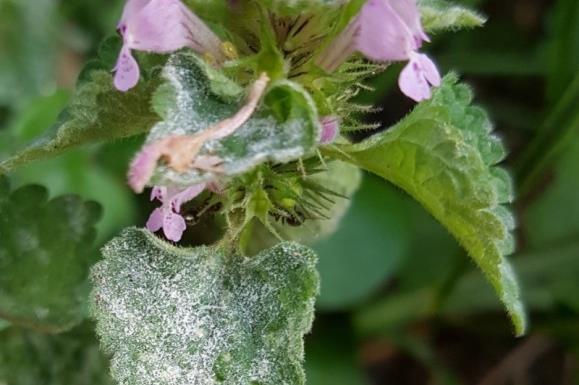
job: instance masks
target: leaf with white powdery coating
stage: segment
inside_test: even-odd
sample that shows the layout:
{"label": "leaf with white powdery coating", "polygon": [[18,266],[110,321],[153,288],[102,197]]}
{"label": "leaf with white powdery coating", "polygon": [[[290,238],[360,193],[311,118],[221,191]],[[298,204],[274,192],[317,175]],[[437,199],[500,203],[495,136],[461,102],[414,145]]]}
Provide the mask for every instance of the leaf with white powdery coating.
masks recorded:
{"label": "leaf with white powdery coating", "polygon": [[[301,86],[289,81],[279,81],[271,84],[258,109],[251,118],[231,135],[219,140],[211,140],[205,143],[198,155],[217,156],[223,161],[218,172],[206,171],[193,169],[182,173],[165,166],[159,166],[153,180],[154,185],[174,185],[184,187],[211,180],[219,176],[230,176],[242,174],[267,161],[280,162],[288,162],[306,155],[316,147],[320,136],[321,129],[315,105],[308,93]],[[197,134],[234,115],[242,105],[239,101],[243,95],[242,89],[234,82],[215,70],[211,70],[205,63],[192,53],[179,53],[172,56],[164,70],[164,77],[168,82],[161,86],[155,96],[153,101],[156,111],[164,118],[152,130],[146,142],[151,143],[169,136]]]}
{"label": "leaf with white powdery coating", "polygon": [[8,320],[16,325],[46,332],[59,332],[69,329],[79,323],[85,317],[86,285],[89,268],[94,261],[90,249],[96,234],[95,225],[101,214],[100,206],[93,202],[85,202],[76,196],[70,195],[62,196],[49,200],[47,190],[41,186],[27,185],[11,192],[6,178],[0,176],[0,317]]}
{"label": "leaf with white powdery coating", "polygon": [[446,227],[465,248],[490,281],[501,298],[511,317],[518,335],[523,334],[526,328],[526,318],[516,278],[506,256],[513,252],[514,240],[511,232],[515,226],[514,215],[504,206],[512,201],[513,195],[510,177],[507,172],[495,165],[505,157],[505,151],[499,138],[491,134],[492,127],[485,112],[479,108],[470,106],[472,94],[468,87],[457,84],[456,76],[449,74],[430,100],[420,104],[412,113],[393,128],[378,134],[359,144],[341,146],[339,151],[332,151],[330,155],[346,160],[380,176],[400,187],[419,202],[440,222]]}
{"label": "leaf with white powdery coating", "polygon": [[420,0],[419,5],[422,17],[422,21],[425,31],[431,33],[435,33],[439,31],[464,29],[484,26],[487,19],[476,12],[454,4],[445,0]]}
{"label": "leaf with white powdery coating", "polygon": [[315,254],[309,248],[293,243],[283,243],[252,258],[230,255],[217,248],[205,247],[182,249],[163,242],[144,230],[130,228],[103,249],[105,259],[92,270],[94,289],[91,304],[104,349],[112,355],[112,373],[117,382],[124,385],[181,385],[198,384],[251,385],[305,384],[303,368],[303,335],[309,331],[312,323],[314,300],[319,288]]}

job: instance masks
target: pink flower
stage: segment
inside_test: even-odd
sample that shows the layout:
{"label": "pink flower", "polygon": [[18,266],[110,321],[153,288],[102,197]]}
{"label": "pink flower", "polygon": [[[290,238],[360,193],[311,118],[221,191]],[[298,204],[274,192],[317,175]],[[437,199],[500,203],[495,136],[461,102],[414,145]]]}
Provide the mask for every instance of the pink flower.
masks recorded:
{"label": "pink flower", "polygon": [[379,62],[404,61],[410,61],[402,72],[399,85],[403,93],[417,101],[428,99],[431,95],[431,86],[439,86],[441,82],[441,77],[435,65],[430,58],[418,52],[424,42],[430,41],[422,28],[419,11],[415,0],[368,0],[364,5],[358,15],[328,48],[318,61],[319,65],[328,71],[334,71],[355,52],[359,52],[371,60]]}
{"label": "pink flower", "polygon": [[185,220],[180,214],[182,204],[192,200],[204,191],[206,184],[198,184],[185,189],[168,188],[163,186],[157,186],[152,189],[151,196],[151,201],[156,199],[162,202],[162,206],[154,210],[147,221],[146,227],[153,232],[157,232],[162,228],[166,238],[172,241],[177,242],[181,240],[183,234],[186,229],[186,224]]}
{"label": "pink flower", "polygon": [[207,53],[213,55],[216,60],[221,61],[223,57],[220,40],[210,29],[179,0],[128,0],[118,26],[119,31],[123,38],[123,45],[115,69],[115,87],[119,90],[125,92],[132,88],[137,84],[140,77],[140,69],[131,51],[135,50],[158,53],[170,53],[188,47],[200,53]]}
{"label": "pink flower", "polygon": [[338,117],[334,116],[321,117],[320,121],[322,126],[322,130],[321,135],[319,142],[323,145],[331,144],[336,139],[339,134],[340,128],[340,121]]}

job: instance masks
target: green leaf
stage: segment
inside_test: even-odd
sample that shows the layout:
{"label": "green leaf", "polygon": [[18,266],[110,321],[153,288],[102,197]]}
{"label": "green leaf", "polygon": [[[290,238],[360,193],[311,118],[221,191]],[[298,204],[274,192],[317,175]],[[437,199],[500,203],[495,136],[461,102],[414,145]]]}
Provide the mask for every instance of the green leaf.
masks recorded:
{"label": "green leaf", "polygon": [[515,224],[513,216],[504,205],[513,199],[510,177],[505,171],[495,166],[505,155],[505,151],[499,139],[491,134],[492,127],[484,111],[470,105],[472,94],[468,87],[456,84],[457,78],[450,74],[431,99],[421,104],[406,118],[394,127],[376,135],[361,143],[343,146],[333,154],[380,176],[400,187],[418,201],[453,234],[483,271],[499,295],[513,321],[517,334],[523,334],[527,325],[516,278],[505,256],[513,252],[514,242],[511,232]]}
{"label": "green leaf", "polygon": [[100,206],[93,202],[84,202],[79,197],[70,195],[62,196],[49,200],[47,190],[40,186],[29,185],[11,192],[6,178],[0,176],[0,316],[15,324],[48,332],[58,332],[68,329],[77,324],[85,317],[84,307],[86,298],[86,280],[89,268],[93,261],[90,257],[90,246],[96,235],[95,224],[100,216]]}
{"label": "green leaf", "polygon": [[[199,155],[209,154],[220,157],[223,161],[219,176],[230,176],[242,174],[267,161],[280,162],[287,162],[305,155],[316,147],[320,132],[320,127],[315,106],[309,95],[301,86],[289,81],[278,81],[271,85],[258,112],[233,134],[221,140],[206,142]],[[172,56],[164,71],[164,76],[168,82],[160,88],[154,99],[155,108],[164,119],[152,129],[148,143],[168,136],[198,133],[235,114],[240,107],[240,103],[230,103],[241,95],[239,87],[223,75],[209,74],[206,65],[201,65],[199,59],[191,53],[180,53]],[[215,173],[196,170],[180,173],[161,165],[153,179],[153,184],[187,186],[214,179]]]}
{"label": "green leaf", "polygon": [[377,291],[396,270],[410,245],[410,236],[413,230],[405,216],[407,203],[400,194],[381,180],[372,176],[367,176],[360,189],[353,198],[352,206],[342,221],[339,230],[332,236],[317,243],[314,247],[320,258],[319,269],[323,284],[317,306],[323,310],[342,310],[354,307]]}
{"label": "green leaf", "polygon": [[445,0],[420,0],[419,5],[422,16],[422,21],[425,31],[433,33],[440,31],[461,29],[479,27],[483,26],[486,22],[486,18],[475,12],[464,7],[455,5]]}
{"label": "green leaf", "polygon": [[91,275],[95,286],[91,307],[98,322],[97,330],[105,350],[112,355],[112,374],[118,383],[136,385],[200,383],[205,384],[304,384],[302,335],[310,330],[313,317],[313,306],[318,287],[315,254],[307,248],[293,243],[283,243],[250,259],[228,254],[219,248],[209,247],[181,249],[163,242],[145,230],[129,229],[103,249],[105,260],[96,265]]}
{"label": "green leaf", "polygon": [[91,324],[84,324],[70,332],[54,336],[41,334],[23,330],[14,327],[0,332],[0,383],[8,385],[62,385],[66,384],[83,385],[107,385],[112,384],[112,380],[108,374],[108,362],[100,352]]}
{"label": "green leaf", "polygon": [[159,84],[154,79],[147,81],[141,81],[137,87],[126,93],[121,93],[115,89],[110,71],[100,69],[87,72],[85,81],[81,81],[75,94],[67,109],[63,111],[57,121],[49,130],[45,136],[12,157],[7,159],[0,163],[0,173],[9,171],[28,162],[54,157],[70,149],[86,144],[115,140],[140,134],[148,131],[159,118],[150,107],[150,97]]}
{"label": "green leaf", "polygon": [[[515,257],[513,263],[518,273],[523,291],[523,297],[528,307],[534,311],[554,312],[563,305],[575,312],[579,311],[579,299],[576,294],[579,289],[579,283],[576,277],[579,273],[579,245],[576,241],[568,244],[527,253]],[[473,314],[497,310],[499,304],[478,274],[470,273],[460,279],[453,293],[448,299],[443,308],[444,313],[455,315]],[[473,295],[478,299],[472,302]]]}

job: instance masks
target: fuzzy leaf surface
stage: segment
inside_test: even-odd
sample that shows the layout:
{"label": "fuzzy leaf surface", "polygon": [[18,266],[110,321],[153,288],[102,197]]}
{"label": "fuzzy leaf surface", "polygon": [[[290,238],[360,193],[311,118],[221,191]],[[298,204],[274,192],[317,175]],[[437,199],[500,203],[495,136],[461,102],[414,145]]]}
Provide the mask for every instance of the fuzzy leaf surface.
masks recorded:
{"label": "fuzzy leaf surface", "polygon": [[505,151],[500,139],[492,134],[492,127],[485,112],[479,108],[471,106],[472,94],[468,87],[458,84],[455,75],[446,76],[441,87],[434,94],[432,99],[419,105],[411,114],[394,127],[378,134],[359,144],[342,146],[334,155],[349,160],[354,164],[382,177],[401,188],[418,201],[440,222],[447,228],[468,252],[487,277],[499,295],[513,321],[517,334],[523,334],[526,327],[526,318],[516,278],[506,256],[513,252],[514,240],[511,232],[516,225],[512,214],[505,205],[513,201],[513,195],[510,175],[495,165],[505,157]]}
{"label": "fuzzy leaf surface", "polygon": [[[217,174],[198,170],[192,170],[180,173],[161,165],[153,179],[156,185],[167,185],[188,186],[213,179],[217,176],[230,176],[242,174],[267,161],[280,162],[287,162],[305,155],[316,146],[321,130],[315,106],[308,93],[300,86],[289,81],[280,81],[271,85],[264,98],[261,106],[254,116],[233,134],[220,140],[206,142],[199,155],[213,155],[222,159],[221,171]],[[244,102],[231,103],[235,99],[239,100],[243,95],[239,86],[221,74],[208,70],[201,60],[191,53],[181,53],[172,56],[164,71],[164,76],[167,81],[159,90],[154,97],[155,108],[164,119],[152,128],[148,143],[168,136],[198,133],[234,115]]]}
{"label": "fuzzy leaf surface", "polygon": [[[0,174],[5,173],[17,167],[33,161],[54,157],[68,150],[87,144],[116,140],[146,133],[159,119],[149,104],[153,93],[159,84],[154,77],[149,78],[145,70],[144,79],[137,87],[126,93],[122,93],[115,89],[111,72],[112,67],[110,63],[114,60],[118,48],[118,39],[112,38],[104,41],[100,51],[101,59],[89,62],[81,73],[75,94],[68,106],[60,115],[56,122],[43,137],[17,153],[13,156],[0,162]],[[146,69],[150,64],[143,60]]]}
{"label": "fuzzy leaf surface", "polygon": [[90,256],[90,247],[96,235],[95,225],[101,214],[100,206],[93,202],[85,202],[77,196],[69,195],[62,196],[49,200],[46,188],[30,184],[11,192],[7,178],[0,176],[0,317],[8,320],[17,325],[48,332],[60,332],[77,324],[85,317],[86,283],[90,265],[94,262]]}
{"label": "fuzzy leaf surface", "polygon": [[92,298],[92,309],[97,321],[97,330],[105,350],[112,355],[112,375],[120,385],[177,385],[200,384],[251,385],[304,384],[303,357],[303,336],[311,328],[315,296],[318,291],[318,276],[315,268],[316,256],[309,248],[293,243],[283,243],[250,259],[226,254],[219,249],[208,247],[181,249],[160,241],[147,231],[132,228],[127,230],[103,249],[105,259],[93,268],[92,279],[95,287]]}
{"label": "fuzzy leaf surface", "polygon": [[422,21],[425,32],[434,33],[441,31],[465,29],[479,27],[483,26],[487,19],[476,12],[461,6],[455,5],[451,2],[444,0],[420,0],[419,5],[422,16]]}

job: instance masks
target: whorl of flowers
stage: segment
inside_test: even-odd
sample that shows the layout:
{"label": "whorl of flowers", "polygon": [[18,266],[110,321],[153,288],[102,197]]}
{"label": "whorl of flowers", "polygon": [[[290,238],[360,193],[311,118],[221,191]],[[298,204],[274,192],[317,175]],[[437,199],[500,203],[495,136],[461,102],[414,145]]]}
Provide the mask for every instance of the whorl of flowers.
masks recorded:
{"label": "whorl of flowers", "polygon": [[[135,191],[142,192],[153,175],[159,160],[180,173],[190,168],[219,171],[220,157],[198,154],[205,143],[229,136],[250,119],[258,107],[272,78],[308,79],[310,73],[320,73],[327,77],[338,76],[341,67],[358,54],[375,63],[409,62],[400,74],[399,85],[403,93],[417,102],[431,98],[431,87],[441,85],[441,76],[430,58],[418,51],[429,39],[422,27],[416,0],[367,0],[358,12],[340,32],[328,33],[336,24],[335,20],[314,15],[278,16],[271,13],[265,19],[272,25],[263,27],[263,16],[256,25],[256,12],[247,11],[257,3],[228,2],[232,15],[238,14],[240,19],[247,18],[246,30],[254,30],[246,35],[245,46],[239,47],[219,37],[206,23],[179,0],[128,0],[117,28],[124,41],[115,70],[114,84],[119,91],[126,92],[136,86],[140,77],[139,65],[132,51],[166,54],[185,49],[191,49],[217,68],[227,64],[239,65],[245,58],[238,58],[238,51],[250,58],[273,41],[279,46],[270,49],[284,53],[285,64],[276,66],[272,58],[260,58],[265,64],[256,73],[256,77],[248,83],[248,95],[244,104],[236,114],[193,136],[183,135],[170,136],[146,145],[133,162],[129,172],[129,182]],[[193,199],[205,189],[205,183],[184,188],[154,186],[153,197],[162,202],[162,207],[153,212],[146,226],[153,231],[163,229],[168,240],[179,241],[186,227],[185,221],[179,213],[182,204]],[[319,118],[320,129],[319,146],[329,145],[338,138],[344,117],[336,109]],[[348,2],[337,2],[331,12],[336,16]],[[268,13],[261,7],[261,15]],[[307,90],[311,84],[303,84]]]}

